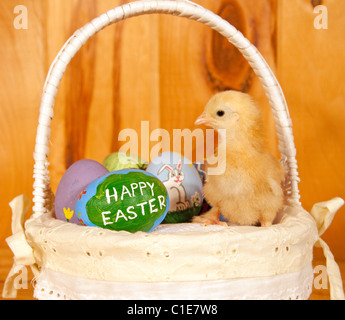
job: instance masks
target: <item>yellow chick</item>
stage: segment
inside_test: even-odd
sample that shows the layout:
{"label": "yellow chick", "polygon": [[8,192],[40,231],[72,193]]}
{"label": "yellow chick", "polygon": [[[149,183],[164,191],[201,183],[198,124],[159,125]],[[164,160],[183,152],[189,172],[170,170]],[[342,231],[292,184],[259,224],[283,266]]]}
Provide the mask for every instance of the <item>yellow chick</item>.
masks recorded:
{"label": "yellow chick", "polygon": [[[264,141],[263,118],[260,110],[249,95],[232,90],[219,93],[212,97],[201,116],[196,120],[195,125],[205,124],[217,130],[225,128],[226,135],[222,134],[220,144],[224,144],[221,149],[218,145],[218,161],[225,161],[226,168],[224,173],[220,175],[208,175],[204,188],[204,196],[206,200],[212,207],[208,212],[193,218],[192,222],[210,224],[225,224],[219,221],[220,213],[231,223],[242,225],[255,225],[259,222],[263,228],[272,225],[277,213],[283,205],[284,197],[281,185],[285,177],[285,172],[279,161],[270,154],[265,148]],[[227,150],[223,155],[219,150]]]}

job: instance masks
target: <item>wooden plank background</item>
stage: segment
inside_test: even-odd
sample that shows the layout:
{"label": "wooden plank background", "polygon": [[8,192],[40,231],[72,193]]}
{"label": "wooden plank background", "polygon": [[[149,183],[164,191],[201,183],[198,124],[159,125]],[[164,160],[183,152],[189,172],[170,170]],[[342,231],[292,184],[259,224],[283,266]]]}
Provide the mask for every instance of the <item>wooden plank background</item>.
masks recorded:
{"label": "wooden plank background", "polygon": [[[345,85],[343,79],[345,72],[345,43],[343,37],[345,30],[345,2],[333,0],[316,1],[296,0],[279,0],[278,19],[277,73],[286,96],[294,127],[294,132],[301,183],[299,184],[302,203],[305,209],[309,211],[315,203],[331,199],[337,195],[345,199],[345,172],[344,168],[345,158]],[[336,258],[345,260],[345,207],[338,212],[330,227],[322,237],[329,245]],[[320,30],[314,28],[314,20],[317,15],[313,13],[313,5],[323,4],[328,8],[328,29]]]}
{"label": "wooden plank background", "polygon": [[[208,27],[190,20],[164,15],[153,15],[133,18],[109,27],[97,34],[79,51],[70,64],[62,81],[56,101],[51,140],[50,168],[53,191],[67,166],[80,158],[90,158],[100,161],[109,153],[119,149],[118,133],[125,128],[132,128],[140,132],[141,121],[148,119],[151,131],[162,127],[172,134],[173,129],[195,128],[193,123],[210,97],[217,91],[231,88],[249,92],[263,107],[266,123],[267,143],[272,153],[278,156],[272,116],[261,85],[247,63],[234,47]],[[301,181],[300,186],[303,206],[309,211],[314,203],[338,196],[345,198],[344,186],[345,172],[343,168],[345,157],[345,104],[344,71],[345,45],[343,41],[345,2],[333,0],[316,1],[304,0],[195,0],[200,4],[219,14],[232,23],[258,48],[277,75],[287,99],[293,123]],[[32,159],[40,99],[45,78],[50,64],[63,44],[75,30],[93,18],[116,6],[130,1],[118,0],[1,0],[0,5],[0,127],[1,208],[0,225],[0,247],[6,246],[5,240],[10,234],[11,211],[7,203],[20,193],[32,194]],[[323,237],[328,243],[337,259],[345,259],[345,216],[343,207]],[[329,28],[325,30],[314,29],[314,7],[319,4],[325,5],[328,9]],[[28,7],[28,30],[14,29],[14,7],[19,4]]]}

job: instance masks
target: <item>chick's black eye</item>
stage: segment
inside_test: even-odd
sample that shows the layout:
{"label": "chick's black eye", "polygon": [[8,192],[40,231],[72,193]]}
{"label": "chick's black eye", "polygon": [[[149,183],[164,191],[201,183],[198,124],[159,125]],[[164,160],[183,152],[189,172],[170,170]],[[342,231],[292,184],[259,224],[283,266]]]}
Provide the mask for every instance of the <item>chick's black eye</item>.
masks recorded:
{"label": "chick's black eye", "polygon": [[221,117],[224,116],[225,112],[223,110],[219,110],[218,112],[217,110],[217,116]]}

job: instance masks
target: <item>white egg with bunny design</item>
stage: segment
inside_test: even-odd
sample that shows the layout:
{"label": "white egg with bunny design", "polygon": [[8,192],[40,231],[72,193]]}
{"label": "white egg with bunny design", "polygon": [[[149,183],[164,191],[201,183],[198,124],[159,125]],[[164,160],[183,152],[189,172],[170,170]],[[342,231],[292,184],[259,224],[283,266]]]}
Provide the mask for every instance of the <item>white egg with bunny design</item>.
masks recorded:
{"label": "white egg with bunny design", "polygon": [[197,215],[201,212],[203,200],[202,187],[203,189],[202,181],[192,162],[188,159],[177,153],[173,152],[164,152],[153,159],[145,170],[157,176],[163,183],[168,191],[170,202],[169,207],[169,211],[163,223],[181,223],[190,220],[193,216]]}

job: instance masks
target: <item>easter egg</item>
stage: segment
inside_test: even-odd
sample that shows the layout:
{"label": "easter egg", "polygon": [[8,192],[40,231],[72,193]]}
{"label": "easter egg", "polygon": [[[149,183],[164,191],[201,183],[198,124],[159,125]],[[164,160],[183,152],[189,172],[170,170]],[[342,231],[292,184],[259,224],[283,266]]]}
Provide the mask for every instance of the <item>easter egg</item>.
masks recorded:
{"label": "easter egg", "polygon": [[201,161],[193,163],[193,164],[197,171],[200,177],[203,184],[205,183],[206,179],[206,159],[205,161]]}
{"label": "easter egg", "polygon": [[83,159],[74,163],[66,170],[59,183],[55,196],[55,214],[57,218],[64,221],[68,221],[74,223],[81,224],[75,214],[74,207],[75,209],[75,204],[80,194],[85,188],[89,184],[93,181],[109,172],[104,166],[93,160],[87,159]]}
{"label": "easter egg", "polygon": [[163,183],[155,176],[142,170],[134,169],[126,169],[109,173],[95,180],[87,186],[76,203],[75,210],[82,224],[89,226],[95,226],[118,231],[124,230],[130,232],[144,231],[149,232],[156,228],[163,220],[168,212],[169,204],[169,199],[167,191]]}
{"label": "easter egg", "polygon": [[110,154],[103,160],[103,164],[110,172],[125,169],[138,169],[145,170],[148,164],[139,157],[135,155],[123,153],[124,152],[115,152]]}
{"label": "easter egg", "polygon": [[169,206],[169,211],[163,223],[180,223],[188,221],[194,216],[199,214],[202,208],[203,199],[202,188],[203,188],[202,181],[196,169],[191,161],[179,154],[174,152],[164,152],[152,160],[147,167],[146,171],[155,175],[160,179],[167,189],[169,196],[170,205]]}

